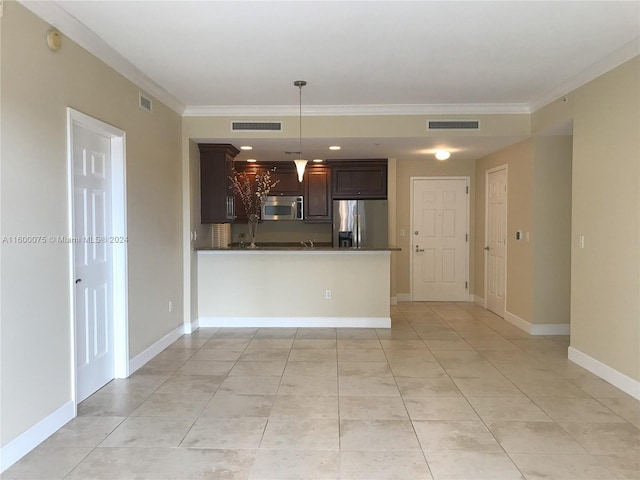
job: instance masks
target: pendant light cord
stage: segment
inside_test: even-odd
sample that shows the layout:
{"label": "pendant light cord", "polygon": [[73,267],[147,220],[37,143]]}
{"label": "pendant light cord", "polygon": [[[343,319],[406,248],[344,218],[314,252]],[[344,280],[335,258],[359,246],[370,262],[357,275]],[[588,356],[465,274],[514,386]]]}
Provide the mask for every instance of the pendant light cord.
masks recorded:
{"label": "pendant light cord", "polygon": [[302,104],[302,89],[303,83],[299,84],[299,158],[302,159],[302,146],[301,148],[302,142],[302,114],[301,110]]}
{"label": "pendant light cord", "polygon": [[303,80],[294,81],[294,85],[299,88],[299,159],[302,160],[302,87],[308,83]]}

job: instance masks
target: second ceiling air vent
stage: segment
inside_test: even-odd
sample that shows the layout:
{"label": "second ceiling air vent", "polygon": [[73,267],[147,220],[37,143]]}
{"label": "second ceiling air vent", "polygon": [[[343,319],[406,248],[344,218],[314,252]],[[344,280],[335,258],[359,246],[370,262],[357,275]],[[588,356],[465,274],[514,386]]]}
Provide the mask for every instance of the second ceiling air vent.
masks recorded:
{"label": "second ceiling air vent", "polygon": [[234,121],[231,126],[231,130],[234,131],[282,131],[282,122],[248,122]]}
{"label": "second ceiling air vent", "polygon": [[478,130],[480,121],[470,120],[443,120],[441,121],[427,121],[427,129],[430,130],[452,129],[463,130]]}

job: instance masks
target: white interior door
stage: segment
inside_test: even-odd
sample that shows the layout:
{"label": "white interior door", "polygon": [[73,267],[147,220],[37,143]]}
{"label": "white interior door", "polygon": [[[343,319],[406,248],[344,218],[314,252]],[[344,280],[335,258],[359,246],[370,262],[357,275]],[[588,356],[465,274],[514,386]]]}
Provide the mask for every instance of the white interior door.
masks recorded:
{"label": "white interior door", "polygon": [[114,378],[114,331],[113,306],[113,283],[111,209],[111,138],[74,124],[72,135],[73,141],[73,236],[75,287],[75,318],[77,403],[83,400]]}
{"label": "white interior door", "polygon": [[485,255],[485,288],[486,308],[504,318],[506,293],[506,251],[507,229],[507,171],[505,166],[497,169],[489,170],[486,175],[486,232]]}
{"label": "white interior door", "polygon": [[468,179],[412,179],[412,300],[417,301],[468,301]]}

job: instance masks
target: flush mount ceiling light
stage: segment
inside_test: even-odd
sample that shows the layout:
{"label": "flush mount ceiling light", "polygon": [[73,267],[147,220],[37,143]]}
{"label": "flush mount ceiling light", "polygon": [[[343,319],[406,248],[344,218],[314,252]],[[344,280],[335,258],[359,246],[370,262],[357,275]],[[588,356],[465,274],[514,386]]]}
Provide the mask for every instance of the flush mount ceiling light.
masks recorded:
{"label": "flush mount ceiling light", "polygon": [[321,163],[325,160],[318,158],[316,159],[314,159],[313,162],[316,163]]}
{"label": "flush mount ceiling light", "polygon": [[341,147],[336,145],[332,146],[330,146],[329,149],[332,150],[341,150]]}
{"label": "flush mount ceiling light", "polygon": [[436,159],[440,160],[441,161],[447,160],[450,157],[451,153],[445,150],[438,150],[435,154]]}
{"label": "flush mount ceiling light", "polygon": [[294,86],[299,87],[299,159],[294,160],[294,161],[298,175],[299,182],[302,182],[305,169],[306,165],[308,161],[302,158],[302,113],[301,109],[302,103],[302,89],[308,82],[301,80],[297,80],[299,81],[294,81]]}
{"label": "flush mount ceiling light", "polygon": [[257,160],[252,158],[245,160],[249,163],[253,163],[257,162]]}
{"label": "flush mount ceiling light", "polygon": [[246,146],[241,146],[240,149],[245,151],[252,150],[253,148],[252,146],[248,146],[244,145]]}

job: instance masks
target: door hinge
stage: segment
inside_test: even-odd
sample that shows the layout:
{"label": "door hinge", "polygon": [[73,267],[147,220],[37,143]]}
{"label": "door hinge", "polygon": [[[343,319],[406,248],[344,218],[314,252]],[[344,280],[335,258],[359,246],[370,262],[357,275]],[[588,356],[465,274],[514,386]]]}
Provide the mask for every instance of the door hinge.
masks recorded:
{"label": "door hinge", "polygon": [[468,234],[465,234],[465,241],[468,242]]}
{"label": "door hinge", "polygon": [[465,289],[468,289],[468,282],[465,282]]}
{"label": "door hinge", "polygon": [[469,194],[469,186],[466,186],[466,193]]}

